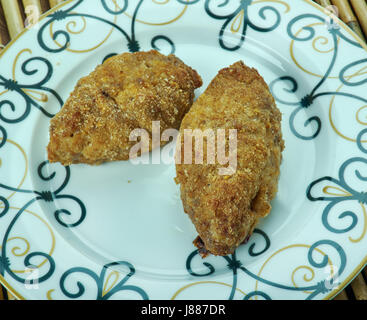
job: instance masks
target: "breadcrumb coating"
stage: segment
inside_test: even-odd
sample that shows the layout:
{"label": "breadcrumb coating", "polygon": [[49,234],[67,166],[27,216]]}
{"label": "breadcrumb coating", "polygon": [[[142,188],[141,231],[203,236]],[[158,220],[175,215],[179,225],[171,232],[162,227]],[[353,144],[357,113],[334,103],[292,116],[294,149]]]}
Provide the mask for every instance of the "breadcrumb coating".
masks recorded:
{"label": "breadcrumb coating", "polygon": [[179,59],[173,55],[165,56],[153,50],[148,52],[126,53],[112,57],[99,66],[89,75],[79,80],[74,90],[59,113],[51,120],[50,131],[50,141],[48,147],[48,158],[50,162],[61,162],[64,166],[76,163],[99,164],[107,161],[128,160],[131,147],[137,143],[129,141],[130,133],[135,129],[144,129],[150,133],[150,151],[152,147],[152,121],[160,121],[161,130],[172,128],[178,129],[183,117],[189,110],[192,105],[194,97],[194,90],[202,85],[202,80],[196,71],[186,65]]}
{"label": "breadcrumb coating", "polygon": [[[232,254],[237,247],[248,239],[260,219],[268,215],[271,210],[270,202],[276,195],[284,142],[282,138],[281,127],[281,114],[277,107],[266,83],[256,70],[247,67],[241,60],[227,68],[222,69],[195,103],[183,119],[180,130],[181,138],[185,129],[199,129],[203,131],[207,129],[236,129],[238,142],[237,151],[237,169],[233,175],[223,176],[218,173],[218,168],[222,167],[219,163],[213,164],[183,164],[176,164],[176,182],[180,184],[181,196],[185,212],[189,215],[206,248],[210,253],[221,256]],[[184,147],[184,139],[180,139],[181,151]],[[205,147],[203,153],[207,152]],[[201,242],[196,239],[196,243]]]}

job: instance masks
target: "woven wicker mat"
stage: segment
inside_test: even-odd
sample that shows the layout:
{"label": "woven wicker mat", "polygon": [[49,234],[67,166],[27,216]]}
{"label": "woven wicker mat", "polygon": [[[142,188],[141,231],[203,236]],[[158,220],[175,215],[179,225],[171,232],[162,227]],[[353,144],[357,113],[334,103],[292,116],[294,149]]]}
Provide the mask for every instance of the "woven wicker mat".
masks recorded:
{"label": "woven wicker mat", "polygon": [[[25,12],[28,12],[27,6],[36,6],[41,13],[45,12],[54,6],[64,1],[62,0],[0,0],[0,43],[3,47],[23,29],[27,17]],[[367,0],[314,0],[318,3],[326,8],[333,10],[332,6],[336,6],[338,10],[340,18],[355,32],[365,41],[367,40]],[[335,298],[337,300],[367,300],[367,266],[354,280],[350,285]],[[0,300],[16,299],[8,292],[0,285]]]}

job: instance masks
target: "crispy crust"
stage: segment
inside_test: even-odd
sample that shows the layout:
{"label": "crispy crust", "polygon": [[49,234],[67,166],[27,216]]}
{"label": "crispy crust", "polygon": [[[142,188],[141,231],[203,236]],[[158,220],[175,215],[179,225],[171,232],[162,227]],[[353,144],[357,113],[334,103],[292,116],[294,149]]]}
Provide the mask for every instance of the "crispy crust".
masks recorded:
{"label": "crispy crust", "polygon": [[50,142],[47,149],[49,162],[59,162],[65,165],[76,163],[99,164],[106,161],[128,160],[130,148],[137,143],[128,141],[130,134],[135,128],[144,129],[151,133],[152,129],[152,121],[160,121],[162,131],[168,128],[174,128],[178,129],[182,119],[192,105],[194,97],[194,90],[202,85],[202,80],[196,71],[186,65],[174,55],[165,56],[153,50],[148,52],[126,53],[112,57],[103,64],[99,66],[89,75],[79,80],[74,90],[60,112],[51,120],[50,133]]}
{"label": "crispy crust", "polygon": [[[184,136],[184,129],[237,129],[238,148],[237,165],[237,171],[232,176],[221,176],[218,172],[219,164],[176,164],[176,182],[180,183],[181,196],[185,212],[189,215],[207,249],[214,255],[226,255],[230,254],[251,235],[260,218],[264,217],[269,214],[271,208],[270,201],[276,196],[280,164],[284,147],[281,130],[281,115],[269,90],[263,79],[255,69],[248,68],[240,61],[227,68],[220,70],[203,95],[202,94],[184,118],[179,133]],[[185,140],[181,139],[181,151]]]}

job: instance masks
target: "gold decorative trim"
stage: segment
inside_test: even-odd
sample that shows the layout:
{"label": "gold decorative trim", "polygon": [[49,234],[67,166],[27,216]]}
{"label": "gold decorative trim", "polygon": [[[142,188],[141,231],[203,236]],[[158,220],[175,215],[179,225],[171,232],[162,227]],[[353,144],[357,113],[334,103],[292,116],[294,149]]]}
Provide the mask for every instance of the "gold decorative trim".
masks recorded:
{"label": "gold decorative trim", "polygon": [[49,289],[51,290],[47,291],[46,296],[48,300],[53,300],[52,295],[52,293],[56,290],[54,289]]}
{"label": "gold decorative trim", "polygon": [[[268,257],[260,269],[259,274],[258,272],[258,277],[261,277],[261,275],[265,267],[271,259],[280,253],[289,249],[298,248],[303,248],[310,249],[311,247],[310,245],[302,244],[294,244],[282,248],[273,253],[270,257]],[[297,286],[294,280],[295,274],[298,270],[303,269],[307,269],[312,271],[313,277],[312,276],[310,280],[305,280],[308,282],[312,280],[315,274],[312,268],[311,268],[307,266],[299,266],[295,269],[294,269],[291,276],[292,282],[294,285],[296,289],[298,287]],[[333,270],[333,266],[330,259],[328,259],[328,263],[330,267],[331,272],[332,276],[334,272]],[[324,252],[317,248],[315,248],[315,250],[324,256],[327,256]],[[259,281],[256,281],[255,290],[256,291],[258,291],[258,285]],[[306,292],[304,293],[310,293],[308,292],[304,291]],[[306,277],[306,279],[310,279],[308,278]]]}
{"label": "gold decorative trim", "polygon": [[[328,300],[333,298],[347,286],[360,272],[367,264],[367,254],[362,261],[350,274],[341,284],[339,289],[334,290],[323,299]],[[22,300],[26,299],[20,294],[6,281],[4,277],[0,275],[0,283],[17,299]],[[361,45],[363,49],[367,52],[367,44],[362,41],[348,26],[341,21],[339,21],[341,27],[347,32]],[[11,41],[8,44],[0,53],[0,58],[16,43],[18,39],[22,37],[29,29],[25,28]],[[43,19],[60,8],[72,2],[74,0],[67,0],[54,7],[47,12],[41,15],[39,21],[43,20]],[[310,0],[302,0],[312,6],[318,10],[324,12],[323,8]],[[172,300],[184,289],[180,289],[171,299]],[[51,290],[46,294],[48,295],[53,291]],[[231,286],[227,284],[221,283],[222,285]],[[185,286],[187,287],[191,285]]]}
{"label": "gold decorative trim", "polygon": [[[112,26],[106,37],[99,43],[91,48],[87,49],[78,50],[74,49],[71,49],[69,45],[65,50],[74,53],[84,53],[93,51],[101,46],[109,39],[112,34],[114,30],[114,26],[113,28]],[[75,20],[70,21],[66,24],[66,28],[69,33],[76,34],[80,34],[84,32],[86,28],[87,24],[85,17],[81,17],[82,21],[83,21],[83,25],[81,29],[77,31],[73,31],[70,27],[72,25],[75,27],[77,24]],[[53,33],[54,35],[53,28],[53,23],[54,25],[53,21],[50,25],[49,32],[51,38],[53,39]],[[58,41],[54,39],[54,43],[61,48],[62,46]],[[116,25],[117,19],[116,15],[113,21]]]}
{"label": "gold decorative trim", "polygon": [[[306,69],[302,66],[300,64],[296,58],[295,53],[294,45],[296,40],[292,40],[290,46],[290,55],[292,60],[299,69],[308,74],[317,77],[322,78],[322,74],[318,74]],[[321,53],[329,53],[333,51],[333,48],[324,51],[318,48],[317,47],[317,42],[321,40],[322,42],[323,40],[322,45],[327,45],[329,42],[327,38],[323,36],[319,36],[314,39],[312,43],[312,46],[315,51]],[[315,23],[307,25],[306,27],[310,27],[321,26],[324,24],[320,22],[317,23]],[[302,29],[299,29],[295,35],[298,36],[302,31]],[[337,79],[338,77],[333,76],[329,76],[328,79]],[[338,45],[340,41],[339,37],[338,36],[337,41]]]}
{"label": "gold decorative trim", "polygon": [[[171,300],[175,300],[179,294],[183,292],[185,290],[191,287],[202,284],[217,284],[229,287],[230,288],[234,287],[233,286],[229,284],[221,282],[213,281],[201,281],[197,282],[191,283],[179,289],[171,298]],[[241,290],[237,288],[235,289],[246,297],[247,294]]]}

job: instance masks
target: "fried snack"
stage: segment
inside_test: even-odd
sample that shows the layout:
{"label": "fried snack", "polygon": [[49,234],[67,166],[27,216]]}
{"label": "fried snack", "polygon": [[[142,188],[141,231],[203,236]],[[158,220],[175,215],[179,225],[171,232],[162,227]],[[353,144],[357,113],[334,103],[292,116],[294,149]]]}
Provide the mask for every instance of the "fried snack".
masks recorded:
{"label": "fried snack", "polygon": [[[169,128],[179,128],[182,119],[192,105],[194,97],[194,90],[202,85],[202,81],[197,72],[186,65],[179,59],[173,55],[165,56],[153,50],[148,52],[126,53],[112,57],[99,66],[89,75],[79,80],[74,90],[59,113],[51,120],[50,131],[50,142],[48,146],[48,158],[50,162],[59,162],[65,165],[76,163],[99,164],[103,162],[129,159],[129,149],[138,142],[129,142],[129,136],[134,129],[144,129],[149,131],[151,140],[152,121],[160,121],[160,127],[162,131]],[[152,140],[148,149],[152,150]]]}
{"label": "fried snack", "polygon": [[[183,119],[180,130],[181,138],[178,143],[180,152],[176,160],[176,182],[180,184],[181,196],[185,212],[189,215],[204,245],[199,245],[199,252],[203,252],[203,257],[209,252],[213,254],[222,256],[232,254],[239,245],[247,241],[260,219],[268,215],[271,210],[270,201],[276,196],[278,179],[284,144],[281,131],[281,114],[276,106],[275,101],[263,79],[256,70],[246,66],[240,61],[231,66],[221,70]],[[184,129],[199,129],[203,131],[207,129],[237,129],[237,170],[231,175],[224,176],[219,174],[218,168],[222,166],[218,163],[212,164],[194,164],[185,164],[183,159],[184,151]],[[207,150],[204,144],[203,153],[206,159]],[[193,243],[200,244],[198,237]]]}

